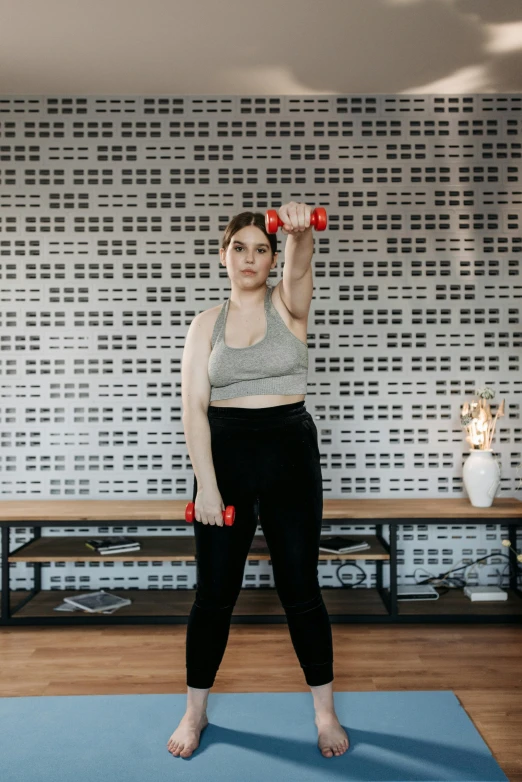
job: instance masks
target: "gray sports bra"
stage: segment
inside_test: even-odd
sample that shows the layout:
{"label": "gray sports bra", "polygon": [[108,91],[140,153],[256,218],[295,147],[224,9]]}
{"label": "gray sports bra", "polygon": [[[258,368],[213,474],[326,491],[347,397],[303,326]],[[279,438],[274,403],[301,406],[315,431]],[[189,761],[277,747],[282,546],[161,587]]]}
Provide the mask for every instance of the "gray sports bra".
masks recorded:
{"label": "gray sports bra", "polygon": [[296,337],[288,328],[272,303],[273,286],[267,285],[264,303],[267,326],[265,336],[262,340],[250,346],[242,348],[229,348],[224,341],[225,328],[230,302],[230,298],[223,304],[213,330],[211,343],[212,349],[208,363],[208,373],[211,386],[210,401],[260,394],[280,394],[285,395],[306,394],[308,366],[308,346]]}

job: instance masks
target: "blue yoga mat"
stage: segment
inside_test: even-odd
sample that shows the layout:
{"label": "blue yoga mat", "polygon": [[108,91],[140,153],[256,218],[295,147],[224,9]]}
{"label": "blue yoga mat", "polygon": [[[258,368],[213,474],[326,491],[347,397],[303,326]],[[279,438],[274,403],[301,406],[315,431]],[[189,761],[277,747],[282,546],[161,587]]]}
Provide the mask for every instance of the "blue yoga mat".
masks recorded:
{"label": "blue yoga mat", "polygon": [[225,694],[210,692],[207,710],[210,725],[203,731],[199,747],[190,758],[174,757],[165,746],[185,711],[186,694],[65,696],[0,698],[0,779],[4,782],[160,782],[167,780],[226,782],[300,782],[385,780],[389,782],[463,780],[467,782],[508,780],[452,691],[333,692],[337,717],[350,738],[350,747],[343,755],[324,758],[317,746],[317,734],[311,693],[243,693]]}

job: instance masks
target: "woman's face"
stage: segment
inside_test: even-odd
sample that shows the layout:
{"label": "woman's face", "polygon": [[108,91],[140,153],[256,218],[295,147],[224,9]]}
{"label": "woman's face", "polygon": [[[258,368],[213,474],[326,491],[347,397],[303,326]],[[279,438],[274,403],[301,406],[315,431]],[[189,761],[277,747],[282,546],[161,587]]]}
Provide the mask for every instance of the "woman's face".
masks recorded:
{"label": "woman's face", "polygon": [[[242,228],[234,234],[226,251],[220,248],[221,261],[227,268],[230,279],[240,283],[254,285],[267,278],[271,269],[275,267],[278,253],[272,254],[271,246],[265,234],[256,225],[250,225]],[[251,275],[241,273],[247,268],[252,270],[256,273]]]}

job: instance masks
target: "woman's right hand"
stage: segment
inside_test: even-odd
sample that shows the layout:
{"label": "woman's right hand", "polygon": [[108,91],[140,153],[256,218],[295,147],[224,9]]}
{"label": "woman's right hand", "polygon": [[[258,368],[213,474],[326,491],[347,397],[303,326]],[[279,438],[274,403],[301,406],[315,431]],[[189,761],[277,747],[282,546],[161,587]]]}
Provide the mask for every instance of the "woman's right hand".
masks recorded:
{"label": "woman's right hand", "polygon": [[225,509],[225,507],[220,493],[217,487],[213,489],[198,489],[195,502],[195,520],[207,524],[223,526],[224,520],[222,513]]}

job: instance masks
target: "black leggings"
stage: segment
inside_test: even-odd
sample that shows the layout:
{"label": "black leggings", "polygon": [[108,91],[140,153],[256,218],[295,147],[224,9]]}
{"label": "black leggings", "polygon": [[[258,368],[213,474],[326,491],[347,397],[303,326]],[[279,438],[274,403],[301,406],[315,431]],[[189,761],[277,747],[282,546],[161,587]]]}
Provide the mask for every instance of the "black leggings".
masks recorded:
{"label": "black leggings", "polygon": [[[270,553],[276,590],[286,614],[291,640],[308,685],[322,685],[333,681],[333,648],[330,622],[318,581],[318,559],[323,510],[322,477],[316,425],[302,402],[265,408],[208,407],[212,455],[218,488],[225,506],[235,505],[235,520],[233,526],[204,524],[195,520],[194,527],[197,563],[197,589],[187,626],[186,651],[187,684],[191,687],[206,689],[212,687],[227,645],[231,616],[242,585],[245,563],[258,522],[256,507]],[[194,476],[194,502],[197,494],[197,480]]]}

